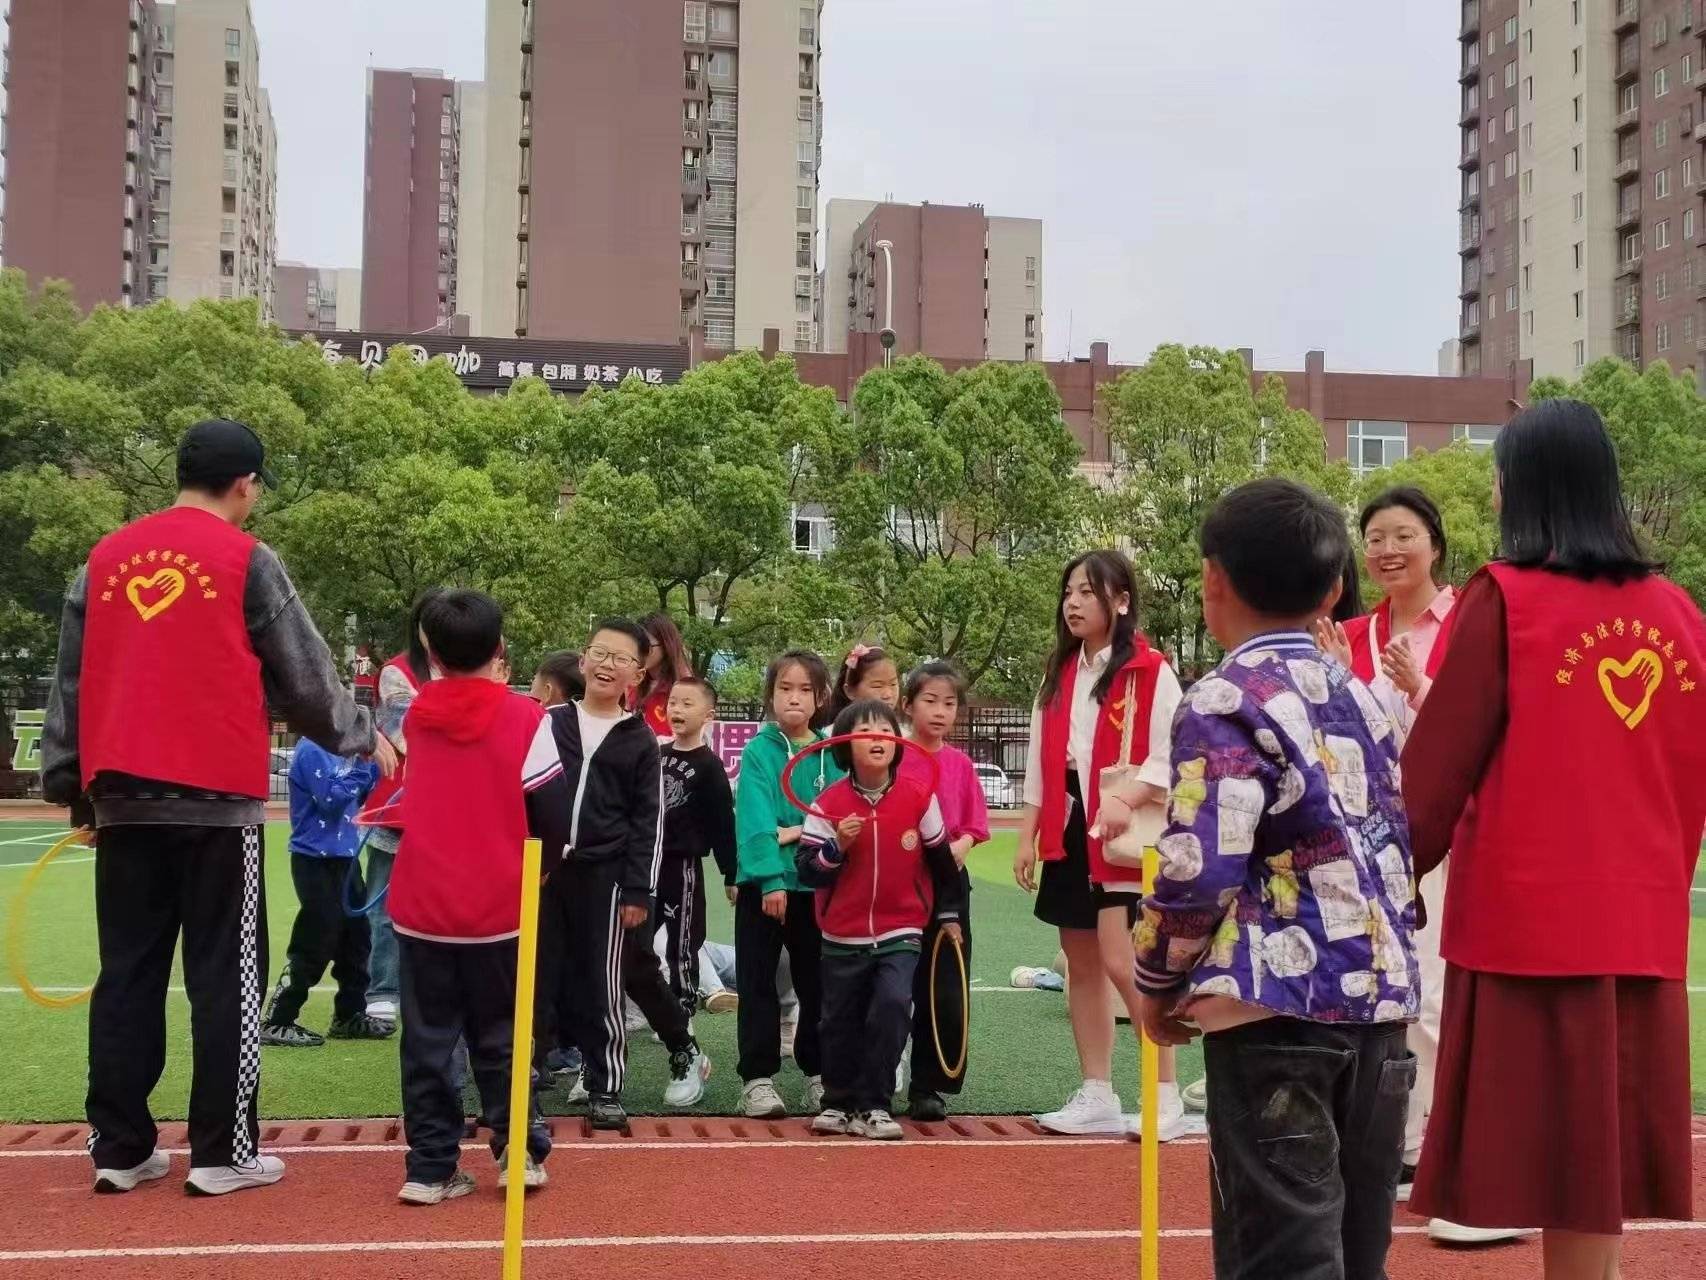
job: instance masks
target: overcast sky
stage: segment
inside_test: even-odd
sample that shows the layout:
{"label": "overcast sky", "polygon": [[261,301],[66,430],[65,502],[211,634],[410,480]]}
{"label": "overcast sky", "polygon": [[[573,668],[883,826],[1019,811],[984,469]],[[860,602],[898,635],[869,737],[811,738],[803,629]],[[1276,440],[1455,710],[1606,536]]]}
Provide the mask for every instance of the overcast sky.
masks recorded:
{"label": "overcast sky", "polygon": [[[1439,343],[1455,330],[1458,6],[1438,0],[1222,0],[827,0],[824,18],[824,195],[983,204],[990,213],[1043,218],[1046,354],[1086,354],[1090,340],[1109,339],[1115,361],[1138,361],[1163,340],[1253,347],[1262,367],[1300,367],[1306,349],[1325,348],[1329,368],[1434,372]],[[279,256],[327,266],[360,264],[365,67],[437,66],[459,79],[483,76],[483,4],[478,0],[251,0],[280,136]]]}

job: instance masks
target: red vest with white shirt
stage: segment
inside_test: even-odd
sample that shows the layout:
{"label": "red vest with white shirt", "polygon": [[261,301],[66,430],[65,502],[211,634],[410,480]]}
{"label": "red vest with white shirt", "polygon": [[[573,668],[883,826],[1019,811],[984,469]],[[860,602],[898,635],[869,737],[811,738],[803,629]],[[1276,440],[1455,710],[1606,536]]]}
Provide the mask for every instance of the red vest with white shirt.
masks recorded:
{"label": "red vest with white shirt", "polygon": [[[1372,683],[1379,673],[1377,655],[1392,639],[1391,598],[1383,598],[1370,613],[1346,621],[1343,625],[1351,650],[1351,670],[1365,683]],[[1425,665],[1424,676],[1435,677],[1448,647],[1449,635],[1455,610],[1448,610],[1441,620],[1440,629]]]}
{"label": "red vest with white shirt", "polygon": [[85,789],[99,772],[111,771],[192,788],[265,800],[269,794],[270,730],[258,658],[250,642],[244,610],[247,573],[257,539],[208,511],[176,506],[138,520],[101,539],[89,557],[86,616],[79,689],[79,749]]}
{"label": "red vest with white shirt", "polygon": [[1699,611],[1680,588],[1657,576],[1623,584],[1587,582],[1558,573],[1496,564],[1486,567],[1504,597],[1508,648],[1508,723],[1501,741],[1455,835],[1442,931],[1442,955],[1454,965],[1477,971],[1532,976],[1621,975],[1682,979],[1686,973],[1691,885],[1706,817],[1706,690],[1698,686],[1706,659],[1706,629]]}

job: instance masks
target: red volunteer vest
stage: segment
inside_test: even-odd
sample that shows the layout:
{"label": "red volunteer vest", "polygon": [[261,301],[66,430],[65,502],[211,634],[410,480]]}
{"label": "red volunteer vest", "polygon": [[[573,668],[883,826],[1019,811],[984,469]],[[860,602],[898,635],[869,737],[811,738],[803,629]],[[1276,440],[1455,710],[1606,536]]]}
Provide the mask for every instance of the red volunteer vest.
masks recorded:
{"label": "red volunteer vest", "polygon": [[85,633],[80,676],[79,737],[84,786],[103,770],[263,800],[269,795],[270,733],[259,660],[250,644],[244,613],[247,571],[256,539],[208,512],[191,508],[173,508],[140,519],[100,540],[89,558]]}
{"label": "red volunteer vest", "polygon": [[667,707],[671,686],[661,685],[652,691],[637,709],[643,720],[655,736],[666,739],[673,738],[673,731],[668,719]]}
{"label": "red volunteer vest", "polygon": [[[1382,649],[1392,638],[1390,598],[1383,598],[1371,613],[1351,619],[1343,624],[1351,649],[1353,673],[1366,683],[1372,682],[1378,671],[1375,654],[1377,649]],[[1436,676],[1445,655],[1455,612],[1455,608],[1446,612],[1423,672],[1429,678]]]}
{"label": "red volunteer vest", "polygon": [[1658,576],[1620,586],[1498,564],[1487,567],[1503,594],[1507,621],[1509,718],[1505,734],[1455,835],[1440,949],[1447,960],[1466,969],[1529,976],[1621,975],[1683,979],[1686,970],[1691,884],[1706,816],[1706,690],[1698,687],[1706,660],[1706,627],[1691,600],[1676,586]]}
{"label": "red volunteer vest", "polygon": [[[1083,797],[1087,825],[1093,829],[1099,805],[1099,771],[1115,763],[1120,750],[1125,722],[1128,680],[1135,673],[1137,680],[1132,755],[1140,763],[1148,752],[1148,728],[1152,712],[1157,670],[1166,660],[1139,634],[1134,637],[1135,650],[1112,682],[1099,712],[1093,743],[1089,795]],[[1039,852],[1045,862],[1065,859],[1064,837],[1068,816],[1065,774],[1070,735],[1070,713],[1076,680],[1080,677],[1080,657],[1075,654],[1066,664],[1054,699],[1044,708],[1042,726],[1043,794],[1039,817]],[[1099,884],[1119,881],[1123,877],[1102,859],[1100,838],[1092,834],[1087,838],[1091,880]]]}

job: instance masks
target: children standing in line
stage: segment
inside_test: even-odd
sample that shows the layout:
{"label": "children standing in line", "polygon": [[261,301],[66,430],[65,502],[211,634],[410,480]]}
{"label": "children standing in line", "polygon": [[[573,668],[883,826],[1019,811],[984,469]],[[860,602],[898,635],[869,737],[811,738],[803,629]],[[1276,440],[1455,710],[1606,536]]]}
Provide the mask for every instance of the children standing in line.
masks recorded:
{"label": "children standing in line", "polygon": [[897,665],[882,647],[861,644],[853,647],[837,670],[833,694],[825,716],[825,722],[835,719],[853,702],[867,699],[881,702],[892,710],[898,709],[900,698],[900,678]]}
{"label": "children standing in line", "polygon": [[[817,797],[819,812],[807,816],[796,857],[801,883],[816,889],[816,917],[822,932],[822,1049],[825,1086],[823,1108],[812,1124],[813,1132],[896,1141],[903,1133],[890,1114],[895,1075],[912,1022],[910,1008],[924,927],[932,921],[957,941],[963,907],[959,868],[955,863],[939,807],[927,784],[899,775],[903,747],[873,738],[833,746],[836,765],[851,772]],[[898,736],[900,724],[893,710],[881,702],[866,699],[847,706],[835,721],[834,735],[871,732]]]}
{"label": "children standing in line", "polygon": [[[957,927],[967,974],[971,963],[970,878],[965,865],[970,849],[989,840],[986,800],[970,757],[947,742],[965,695],[965,680],[953,663],[932,660],[916,668],[906,680],[904,704],[915,749],[909,749],[901,760],[901,777],[919,779],[928,787],[934,771],[934,792],[948,835],[962,905]],[[957,1055],[957,1047],[965,1043],[970,1010],[959,987],[960,967],[951,957],[945,960],[947,977],[936,974],[930,961],[937,953],[940,925],[934,916],[925,930],[915,984],[909,1083],[909,1114],[918,1121],[944,1120],[947,1112],[943,1094],[957,1095],[963,1086],[966,1062],[959,1057],[954,1075],[942,1060],[942,1051]]]}
{"label": "children standing in line", "polygon": [[[545,866],[556,866],[568,836],[569,795],[541,708],[495,681],[502,650],[502,612],[495,602],[478,592],[452,589],[428,603],[421,620],[426,643],[443,676],[422,688],[409,712],[410,782],[401,799],[404,844],[391,880],[390,905],[400,951],[402,1014],[401,1065],[407,1175],[399,1200],[427,1206],[472,1192],[474,1180],[458,1167],[465,1117],[451,1070],[457,1041],[465,1039],[503,1186],[515,1171],[513,1153],[506,1157],[523,845],[531,831],[543,841]],[[535,1111],[530,1120],[523,1175],[528,1189],[543,1186],[550,1136]]]}
{"label": "children standing in line", "polygon": [[1225,1280],[1330,1275],[1350,1280],[1384,1280],[1415,1058],[1406,1047],[1406,1025],[1418,1011],[1414,884],[1395,733],[1369,689],[1340,664],[1323,661],[1307,630],[1335,601],[1348,540],[1343,514],[1331,501],[1290,481],[1266,478],[1232,490],[1213,508],[1202,529],[1204,621],[1228,656],[1189,692],[1173,726],[1170,822],[1158,843],[1161,870],[1141,909],[1137,937],[1138,1011],[1151,1038],[1175,1046],[1203,1031],[1210,1117],[1212,1225],[1216,1276]]}
{"label": "children standing in line", "polygon": [[678,678],[668,698],[667,715],[674,739],[660,750],[663,779],[663,856],[658,889],[658,906],[666,936],[666,952],[671,990],[689,1019],[697,1008],[699,985],[699,953],[706,939],[706,893],[701,865],[707,853],[713,855],[731,903],[735,897],[735,831],[733,798],[723,761],[705,742],[706,728],[715,717],[717,694],[710,684],[698,676]]}
{"label": "children standing in line", "polygon": [[552,875],[541,907],[544,964],[547,979],[561,982],[559,1006],[571,1014],[561,1037],[582,1049],[589,1120],[594,1128],[624,1130],[628,1120],[620,1098],[626,1067],[626,1033],[621,996],[626,985],[669,1049],[671,1082],[663,1097],[668,1106],[688,1106],[699,1099],[710,1068],[666,984],[644,933],[627,937],[647,924],[661,857],[660,773],[656,739],[641,719],[623,709],[650,646],[645,631],[632,621],[614,619],[598,623],[582,656],[583,698],[548,711],[555,748],[570,794],[570,825],[564,862]]}
{"label": "children standing in line", "polygon": [[354,816],[380,776],[374,764],[334,755],[304,737],[295,748],[289,773],[291,875],[300,904],[281,975],[261,1027],[262,1044],[310,1048],[324,1043],[324,1038],[296,1023],[301,1009],[329,963],[338,986],[328,1036],[335,1039],[384,1039],[395,1032],[395,1023],[374,1018],[365,1011],[370,943],[367,919],[346,914],[345,894],[365,895],[358,855],[362,836]]}
{"label": "children standing in line", "polygon": [[[749,1118],[776,1118],[788,1111],[773,1082],[781,1061],[780,1007],[775,978],[783,950],[787,952],[800,1004],[793,1057],[808,1080],[806,1109],[815,1113],[823,1106],[819,1029],[821,939],[811,893],[801,887],[791,846],[799,841],[804,815],[782,794],[780,778],[792,755],[823,737],[813,727],[830,695],[830,677],[821,656],[795,648],[776,657],[765,671],[764,698],[769,718],[744,750],[736,794],[737,896],[735,918],[737,964],[739,1071],[743,1081],[742,1110]],[[826,751],[818,751],[792,775],[794,791],[808,804],[842,773]]]}

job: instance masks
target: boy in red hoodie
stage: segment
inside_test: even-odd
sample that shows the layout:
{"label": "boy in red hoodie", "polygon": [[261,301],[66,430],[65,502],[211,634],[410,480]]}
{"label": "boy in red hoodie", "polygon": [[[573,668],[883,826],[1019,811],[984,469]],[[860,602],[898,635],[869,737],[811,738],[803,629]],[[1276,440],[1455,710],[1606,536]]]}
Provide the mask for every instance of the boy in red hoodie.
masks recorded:
{"label": "boy in red hoodie", "polygon": [[[454,589],[434,599],[422,613],[421,626],[432,660],[444,675],[423,687],[405,718],[410,747],[410,779],[401,801],[403,840],[390,883],[389,904],[400,952],[402,1018],[401,1061],[407,1179],[398,1196],[406,1204],[428,1205],[470,1193],[476,1184],[457,1164],[465,1120],[451,1065],[458,1040],[465,1039],[503,1187],[511,1170],[503,1148],[507,1139],[523,847],[530,832],[543,840],[545,867],[557,866],[566,843],[570,800],[543,709],[497,682],[503,653],[501,608],[478,592]],[[542,1162],[550,1148],[549,1135],[535,1111],[531,1117],[524,1177],[529,1191],[546,1184]]]}
{"label": "boy in red hoodie", "polygon": [[[796,860],[802,885],[816,889],[816,916],[823,935],[821,1040],[825,1106],[812,1124],[814,1134],[853,1134],[879,1140],[899,1140],[903,1132],[889,1113],[898,1066],[912,1023],[911,1002],[924,929],[934,917],[944,932],[958,941],[966,899],[933,789],[915,778],[899,776],[900,744],[872,739],[834,745],[835,761],[850,774],[824,791],[805,823]],[[899,735],[898,718],[888,704],[868,699],[850,705],[837,717],[833,732]]]}

